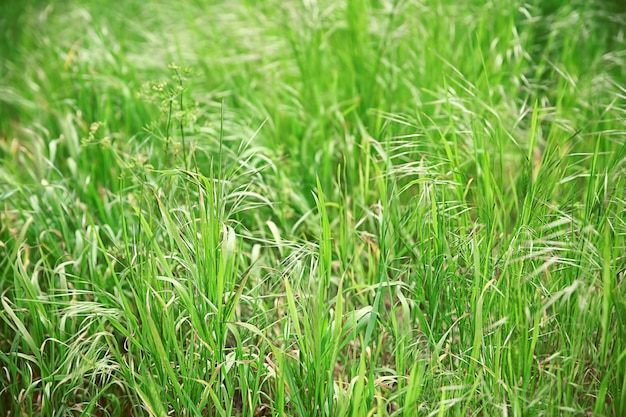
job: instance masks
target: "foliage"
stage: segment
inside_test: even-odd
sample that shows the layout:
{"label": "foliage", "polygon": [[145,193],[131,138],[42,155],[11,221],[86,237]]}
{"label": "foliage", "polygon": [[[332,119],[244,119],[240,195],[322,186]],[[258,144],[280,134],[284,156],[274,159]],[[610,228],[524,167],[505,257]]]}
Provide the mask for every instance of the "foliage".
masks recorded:
{"label": "foliage", "polygon": [[626,415],[626,216],[626,45],[622,15],[610,2],[574,0],[569,2],[372,0],[143,2],[128,0],[113,8],[104,2],[29,2],[2,5],[0,93],[0,414],[10,416],[205,416]]}

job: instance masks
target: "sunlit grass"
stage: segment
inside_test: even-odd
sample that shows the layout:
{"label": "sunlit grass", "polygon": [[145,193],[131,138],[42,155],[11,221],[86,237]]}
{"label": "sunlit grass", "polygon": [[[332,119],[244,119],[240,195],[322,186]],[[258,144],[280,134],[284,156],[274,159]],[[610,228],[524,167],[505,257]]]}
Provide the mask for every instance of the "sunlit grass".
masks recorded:
{"label": "sunlit grass", "polygon": [[108,5],[30,0],[1,7],[0,96],[0,416],[209,416],[626,415],[626,296],[624,286],[626,235],[626,72],[623,10],[609,1],[538,2],[342,1],[125,2],[114,9]]}

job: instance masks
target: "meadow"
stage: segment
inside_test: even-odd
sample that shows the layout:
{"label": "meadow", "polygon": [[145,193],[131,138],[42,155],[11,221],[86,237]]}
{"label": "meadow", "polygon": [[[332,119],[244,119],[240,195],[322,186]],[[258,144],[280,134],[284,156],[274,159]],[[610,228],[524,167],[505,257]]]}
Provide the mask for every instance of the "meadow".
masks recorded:
{"label": "meadow", "polygon": [[626,416],[626,11],[617,0],[250,0],[138,1],[25,0],[0,4],[0,416],[43,416],[299,416]]}

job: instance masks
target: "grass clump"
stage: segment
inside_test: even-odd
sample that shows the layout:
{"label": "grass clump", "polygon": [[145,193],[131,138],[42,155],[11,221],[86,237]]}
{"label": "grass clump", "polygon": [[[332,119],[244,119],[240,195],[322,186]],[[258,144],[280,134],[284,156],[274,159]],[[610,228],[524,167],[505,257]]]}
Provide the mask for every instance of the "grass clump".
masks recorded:
{"label": "grass clump", "polygon": [[625,415],[626,295],[623,282],[626,265],[626,153],[624,29],[619,8],[604,1],[542,2],[342,1],[195,2],[180,4],[128,1],[114,10],[105,5],[30,1],[3,6],[0,121],[0,414],[10,416],[208,416]]}

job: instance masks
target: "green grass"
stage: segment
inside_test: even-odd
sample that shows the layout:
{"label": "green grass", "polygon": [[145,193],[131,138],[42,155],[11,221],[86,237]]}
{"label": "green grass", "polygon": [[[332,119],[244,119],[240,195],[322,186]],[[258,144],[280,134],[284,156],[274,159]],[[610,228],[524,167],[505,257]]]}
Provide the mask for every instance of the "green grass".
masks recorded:
{"label": "green grass", "polygon": [[106,2],[23,0],[0,7],[0,416],[433,416],[626,415],[626,45],[623,6],[607,0],[539,1],[364,0],[143,2],[128,0],[113,8]]}

